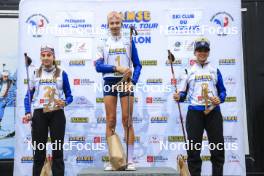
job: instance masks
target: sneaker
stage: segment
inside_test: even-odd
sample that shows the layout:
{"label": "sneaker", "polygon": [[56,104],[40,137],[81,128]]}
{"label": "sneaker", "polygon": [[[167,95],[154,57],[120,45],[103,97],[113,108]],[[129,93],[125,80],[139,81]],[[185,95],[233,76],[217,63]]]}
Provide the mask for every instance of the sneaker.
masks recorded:
{"label": "sneaker", "polygon": [[136,167],[134,163],[128,163],[128,165],[126,169],[126,171],[136,171]]}
{"label": "sneaker", "polygon": [[104,169],[104,171],[113,171],[112,165],[109,163],[107,163]]}

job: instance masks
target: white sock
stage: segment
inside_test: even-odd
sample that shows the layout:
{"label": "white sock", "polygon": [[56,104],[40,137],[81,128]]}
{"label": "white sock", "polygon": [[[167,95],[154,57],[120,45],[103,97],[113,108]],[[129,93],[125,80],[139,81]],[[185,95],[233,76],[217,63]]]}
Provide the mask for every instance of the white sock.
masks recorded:
{"label": "white sock", "polygon": [[133,163],[133,159],[134,149],[134,145],[129,144],[128,147],[128,163]]}

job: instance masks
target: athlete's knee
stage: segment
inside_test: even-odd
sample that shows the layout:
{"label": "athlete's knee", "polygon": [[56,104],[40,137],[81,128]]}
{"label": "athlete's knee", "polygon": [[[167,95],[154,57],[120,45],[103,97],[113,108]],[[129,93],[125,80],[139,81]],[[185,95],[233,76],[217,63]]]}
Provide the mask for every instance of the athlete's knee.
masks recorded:
{"label": "athlete's knee", "polygon": [[116,125],[116,120],[114,119],[110,119],[112,120],[108,120],[106,123],[108,124],[106,126],[108,127],[106,128],[115,129]]}

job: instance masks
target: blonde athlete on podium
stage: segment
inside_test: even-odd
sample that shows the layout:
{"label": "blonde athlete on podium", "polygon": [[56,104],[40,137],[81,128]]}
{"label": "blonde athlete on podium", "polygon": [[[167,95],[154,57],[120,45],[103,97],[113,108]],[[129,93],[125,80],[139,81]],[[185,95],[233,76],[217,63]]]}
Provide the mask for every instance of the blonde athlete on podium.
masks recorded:
{"label": "blonde athlete on podium", "polygon": [[[106,40],[102,40],[100,45],[98,46],[98,50],[96,64],[96,71],[103,73],[104,85],[104,100],[106,112],[106,136],[109,137],[111,136],[116,126],[116,117],[117,99],[117,95],[119,94],[122,111],[122,121],[124,132],[126,137],[127,126],[128,116],[129,118],[128,109],[128,97],[130,93],[130,117],[132,117],[134,97],[134,92],[121,91],[121,92],[115,89],[108,90],[107,88],[111,87],[121,81],[125,77],[129,77],[132,75],[132,71],[131,67],[129,63],[132,63],[134,68],[133,75],[129,83],[129,88],[133,87],[137,82],[139,78],[142,67],[139,60],[137,50],[134,42],[132,40],[132,47],[130,44],[130,39],[125,37],[121,35],[122,19],[122,15],[119,13],[114,11],[109,13],[107,17],[107,21],[110,32],[110,34]],[[134,140],[134,130],[133,125],[129,128],[128,147],[128,163],[127,170],[136,170],[135,165],[133,162]],[[104,168],[107,170],[112,170],[111,164]],[[132,53],[131,62],[130,60],[130,46],[131,48]]]}

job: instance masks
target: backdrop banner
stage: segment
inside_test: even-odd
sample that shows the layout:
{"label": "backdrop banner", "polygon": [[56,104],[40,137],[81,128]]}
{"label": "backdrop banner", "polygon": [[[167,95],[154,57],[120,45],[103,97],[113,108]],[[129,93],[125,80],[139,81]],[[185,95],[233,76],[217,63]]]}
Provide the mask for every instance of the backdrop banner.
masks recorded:
{"label": "backdrop banner", "polygon": [[[220,69],[227,91],[227,97],[225,103],[221,105],[223,117],[225,145],[226,149],[224,171],[224,175],[245,175],[244,129],[245,109],[241,26],[241,0],[179,0],[175,1],[165,0],[146,0],[142,1],[122,0],[102,0],[98,1],[86,0],[25,0],[20,3],[20,10],[18,86],[16,120],[16,143],[14,176],[21,176],[31,175],[32,159],[30,125],[23,121],[24,113],[24,99],[27,89],[26,70],[24,64],[24,55],[25,51],[33,60],[30,71],[40,66],[40,46],[47,43],[54,46],[57,62],[68,74],[74,98],[73,103],[65,108],[67,120],[65,140],[64,153],[66,175],[76,175],[81,169],[89,167],[103,167],[108,160],[105,133],[105,124],[106,120],[102,89],[103,83],[102,75],[96,72],[94,64],[98,42],[101,37],[109,33],[107,26],[107,15],[112,9],[123,14],[124,18],[122,31],[124,35],[129,35],[129,25],[134,25],[140,35],[132,37],[138,49],[138,53],[143,67],[139,81],[136,88],[133,118],[136,138],[135,145],[135,163],[141,167],[159,167],[166,166],[176,168],[176,158],[178,154],[186,155],[183,145],[183,138],[177,106],[172,97],[174,90],[171,78],[170,66],[167,58],[169,49],[175,56],[174,68],[176,73],[176,79],[179,79],[185,68],[194,63],[193,46],[194,40],[201,37],[207,37],[211,43],[210,62]],[[211,174],[210,153],[207,146],[201,153],[203,162],[202,174]],[[121,117],[120,104],[118,101],[117,116],[117,132],[122,139],[124,139]],[[181,103],[184,118],[188,107],[188,103]],[[206,133],[204,133],[204,145],[208,144]],[[51,154],[51,148],[49,148],[47,154]],[[124,148],[126,143],[122,140]]]}

